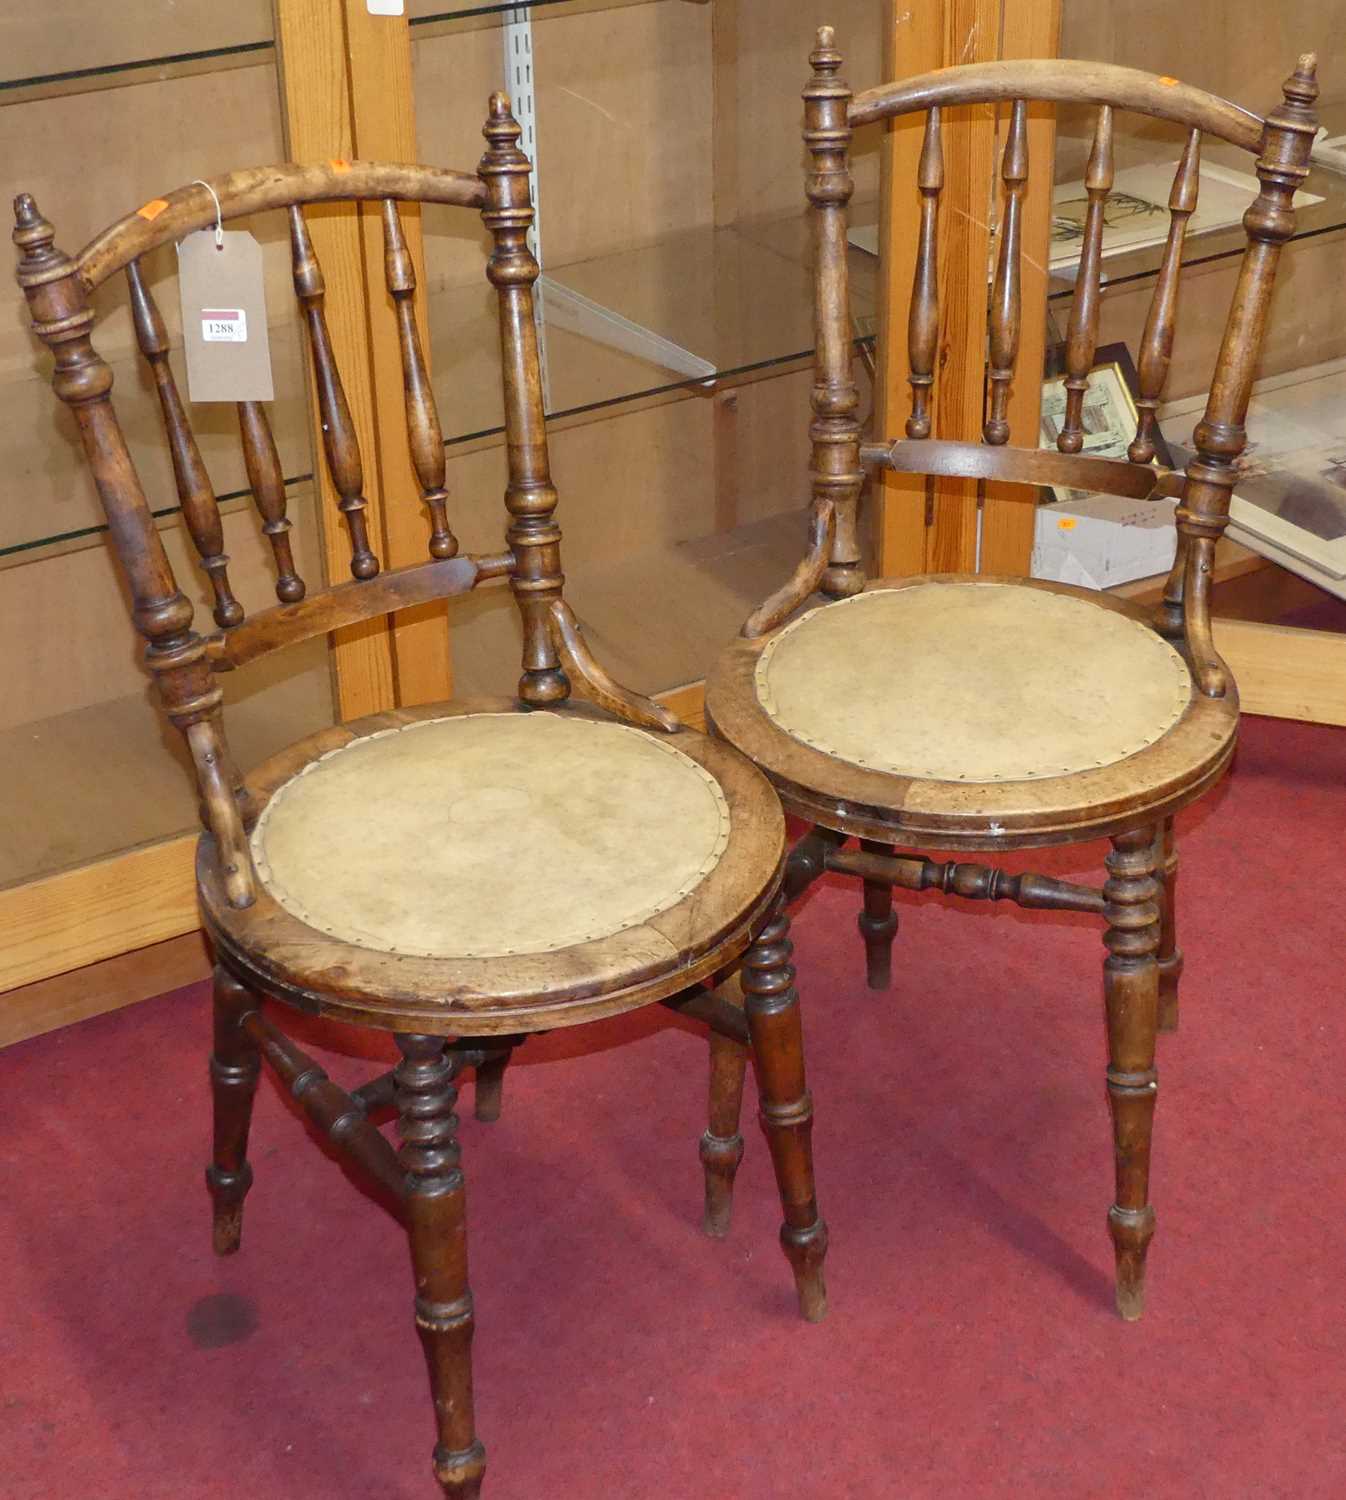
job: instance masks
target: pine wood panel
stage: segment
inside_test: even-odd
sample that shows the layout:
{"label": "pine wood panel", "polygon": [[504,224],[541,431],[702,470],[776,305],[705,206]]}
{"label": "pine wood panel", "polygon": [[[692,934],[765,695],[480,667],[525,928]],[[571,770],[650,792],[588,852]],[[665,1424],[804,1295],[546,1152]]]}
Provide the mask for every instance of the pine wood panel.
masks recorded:
{"label": "pine wood panel", "polygon": [[[944,134],[946,179],[939,251],[939,277],[942,361],[933,392],[934,434],[945,439],[980,441],[983,415],[983,384],[987,266],[992,252],[987,196],[993,181],[998,185],[995,119],[985,108],[962,107],[947,111]],[[976,482],[966,480],[934,481],[933,523],[925,536],[925,571],[975,571],[978,510]],[[945,0],[941,57],[944,66],[995,59],[998,47],[1000,0]]]}
{"label": "pine wood panel", "polygon": [[[944,123],[945,181],[939,220],[939,354],[933,400],[934,436],[979,442],[983,407],[986,289],[991,247],[989,211],[1000,212],[996,119],[991,109],[948,110]],[[906,77],[943,66],[994,59],[1054,55],[1060,0],[947,0],[943,7],[893,8],[885,38],[885,78]],[[915,265],[916,177],[926,116],[919,114],[893,121],[883,144],[881,303],[884,307],[875,406],[877,432],[898,437],[909,408],[905,327]],[[878,571],[886,577],[924,571],[972,570],[976,567],[977,503],[975,482],[884,474],[876,478]],[[1018,371],[1041,371],[1045,338],[1046,254],[1050,209],[1053,126],[1049,110],[1040,107],[1030,112],[1028,189],[1023,215],[1023,320]],[[990,486],[986,497],[981,566],[988,571],[1027,573],[1032,542],[1033,506],[1011,487]],[[1037,430],[1041,381],[1019,375],[1011,390],[1009,413],[1012,443],[1031,441]],[[927,513],[927,487],[933,502]]]}
{"label": "pine wood panel", "polygon": [[[427,560],[429,527],[407,443],[400,350],[383,276],[383,234],[378,204],[363,204],[360,212],[365,274],[370,313],[369,329],[380,492],[386,498],[382,512],[383,555],[387,566],[397,567]],[[355,153],[365,161],[419,161],[409,30],[405,16],[371,16],[365,0],[345,0],[347,64],[349,71]],[[446,607],[442,602],[401,613],[392,622],[397,701],[411,705],[443,700],[452,693],[450,646]],[[416,274],[415,309],[428,368],[429,351],[425,264],[419,204],[401,207],[402,226]],[[475,140],[464,140],[461,154],[443,164],[467,170],[475,163]]]}
{"label": "pine wood panel", "polygon": [[95,1016],[105,1014],[209,977],[213,961],[202,932],[197,930],[12,990],[0,998],[0,1048]]}
{"label": "pine wood panel", "polygon": [[[880,326],[877,348],[872,431],[884,437],[899,435],[909,410],[908,365],[905,329],[916,256],[917,173],[924,134],[924,118],[913,116],[889,122],[881,143],[880,265],[879,284]],[[925,571],[925,479],[884,470],[873,477],[875,571],[881,576],[901,576]],[[945,59],[939,6],[915,7],[899,16],[896,5],[885,3],[883,44],[884,78],[921,73],[940,67]]]}
{"label": "pine wood panel", "polygon": [[[301,163],[352,157],[355,152],[344,13],[323,0],[276,0],[276,27],[282,65],[282,97],[289,159]],[[305,215],[326,282],[328,323],[361,451],[367,458],[368,521],[373,537],[383,538],[382,490],[375,455],[375,413],[364,256],[358,214],[352,204],[314,207]],[[391,708],[396,703],[392,637],[387,620],[377,619],[337,632],[334,638],[337,705],[343,719]],[[314,467],[319,476],[326,576],[334,581],[348,575],[349,553],[345,528],[336,512],[337,494],[322,463],[322,431],[316,403],[312,403]]]}
{"label": "pine wood panel", "polygon": [[[1029,176],[1023,210],[1021,288],[1023,312],[1016,377],[1011,387],[1008,412],[1011,444],[1033,448],[1038,441],[1046,334],[1047,270],[1052,201],[1055,112],[1050,105],[1030,105],[1028,130]],[[1038,494],[1029,487],[987,484],[982,519],[980,570],[992,574],[1029,575]],[[1004,0],[1000,56],[1006,60],[1057,56],[1062,0]]]}
{"label": "pine wood panel", "polygon": [[[990,242],[987,214],[994,161],[994,114],[989,110],[951,109],[944,122],[945,188],[940,199],[938,248],[939,350],[932,401],[933,431],[942,438],[980,440],[985,336],[985,291]],[[906,320],[915,266],[917,194],[915,186],[924,130],[923,113],[892,121],[882,146],[882,172],[879,366],[875,400],[875,431],[893,437],[900,433],[909,407]],[[873,482],[879,503],[877,571],[884,576],[974,569],[976,538],[976,485],[970,481],[936,481],[884,473]],[[999,0],[945,0],[945,4],[890,10],[884,45],[885,79],[909,76],[945,66],[995,57],[999,30]]]}
{"label": "pine wood panel", "polygon": [[1241,712],[1334,725],[1346,725],[1346,635],[1240,620],[1217,619],[1214,623],[1215,644],[1238,682]]}
{"label": "pine wood panel", "polygon": [[191,931],[199,925],[195,895],[194,870],[195,835],[186,835],[0,892],[0,928],[7,936],[0,954],[0,991],[13,988]]}

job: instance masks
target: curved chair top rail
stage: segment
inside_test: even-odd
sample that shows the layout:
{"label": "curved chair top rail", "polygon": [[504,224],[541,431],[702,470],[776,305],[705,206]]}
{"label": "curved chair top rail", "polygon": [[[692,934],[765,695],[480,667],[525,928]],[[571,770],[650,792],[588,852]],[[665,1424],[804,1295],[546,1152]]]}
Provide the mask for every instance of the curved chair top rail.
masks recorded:
{"label": "curved chair top rail", "polygon": [[1263,117],[1221,98],[1172,78],[1114,65],[1066,59],[1049,60],[996,61],[950,67],[857,93],[847,109],[847,120],[851,126],[939,107],[1018,100],[1107,105],[1196,128],[1250,151],[1260,150],[1265,124]]}
{"label": "curved chair top rail", "polygon": [[485,189],[478,174],[414,164],[335,160],[315,165],[284,164],[241,169],[210,180],[209,184],[192,183],[151,201],[104,229],[74,257],[82,283],[90,291],[146,252],[216,223],[218,198],[220,219],[227,220],[275,208],[339,200],[366,199],[395,199],[445,204],[480,209],[485,205]]}

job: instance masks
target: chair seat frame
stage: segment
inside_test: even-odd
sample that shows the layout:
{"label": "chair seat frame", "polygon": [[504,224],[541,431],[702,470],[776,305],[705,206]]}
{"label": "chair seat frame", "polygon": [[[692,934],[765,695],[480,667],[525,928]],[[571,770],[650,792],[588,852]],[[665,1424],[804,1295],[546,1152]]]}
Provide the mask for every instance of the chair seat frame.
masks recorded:
{"label": "chair seat frame", "polygon": [[[771,718],[759,697],[755,675],[758,660],[775,635],[737,638],[720,657],[706,687],[707,725],[766,772],[789,812],[845,836],[902,846],[1002,852],[1097,838],[1174,815],[1221,778],[1235,750],[1239,699],[1235,687],[1218,699],[1205,696],[1194,685],[1183,716],[1157,741],[1121,762],[1062,775],[1018,781],[980,782],[903,776],[846,762],[793,737]],[[1149,626],[1148,613],[1129,601],[1056,582],[987,575],[934,574],[866,582],[865,592],[938,587],[949,584],[1013,585],[1073,598]],[[1172,643],[1192,671],[1184,641]]]}

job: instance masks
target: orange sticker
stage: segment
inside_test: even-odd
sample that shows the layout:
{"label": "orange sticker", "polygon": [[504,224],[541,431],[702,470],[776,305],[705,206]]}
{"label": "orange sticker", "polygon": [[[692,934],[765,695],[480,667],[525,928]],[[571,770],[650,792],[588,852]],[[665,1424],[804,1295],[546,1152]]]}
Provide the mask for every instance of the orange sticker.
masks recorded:
{"label": "orange sticker", "polygon": [[139,216],[148,221],[153,221],[169,206],[166,200],[160,198],[147,202],[136,211]]}
{"label": "orange sticker", "polygon": [[351,164],[349,160],[342,158],[333,158],[328,160],[330,167],[335,171],[339,173],[347,172],[351,170]]}
{"label": "orange sticker", "polygon": [[1073,529],[1078,525],[1077,518],[1071,517],[1064,517],[1058,519],[1057,525],[1059,530],[1066,531]]}
{"label": "orange sticker", "polygon": [[1179,82],[1177,78],[1169,76],[1160,76],[1158,80],[1161,85],[1168,87],[1178,86]]}

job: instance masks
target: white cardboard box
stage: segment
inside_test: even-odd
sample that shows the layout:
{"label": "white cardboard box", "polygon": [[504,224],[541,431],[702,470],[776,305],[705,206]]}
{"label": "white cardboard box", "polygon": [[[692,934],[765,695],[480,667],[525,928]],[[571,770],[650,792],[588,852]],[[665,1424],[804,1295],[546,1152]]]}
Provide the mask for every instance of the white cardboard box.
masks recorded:
{"label": "white cardboard box", "polygon": [[1031,572],[1032,577],[1099,589],[1170,571],[1176,549],[1175,500],[1144,501],[1101,495],[1038,506],[1036,513]]}

